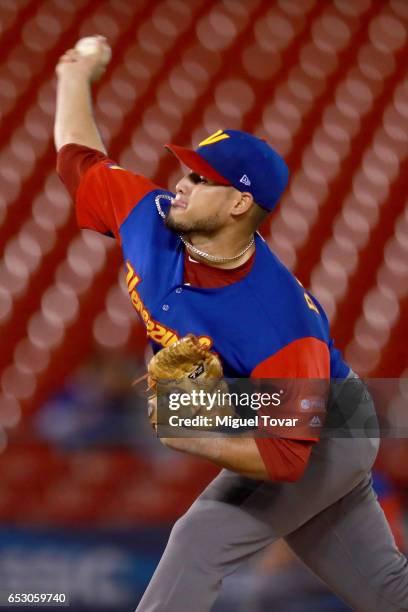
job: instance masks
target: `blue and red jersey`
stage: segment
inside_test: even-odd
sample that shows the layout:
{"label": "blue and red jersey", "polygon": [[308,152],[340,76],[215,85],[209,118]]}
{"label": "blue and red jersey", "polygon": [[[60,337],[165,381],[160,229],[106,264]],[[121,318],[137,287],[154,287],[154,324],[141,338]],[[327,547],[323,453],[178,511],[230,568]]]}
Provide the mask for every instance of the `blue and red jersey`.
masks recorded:
{"label": "blue and red jersey", "polygon": [[[185,248],[179,236],[165,226],[163,216],[167,212],[173,193],[156,185],[148,179],[125,170],[102,154],[89,149],[89,164],[84,146],[66,145],[59,153],[59,173],[76,200],[78,224],[82,227],[116,237],[122,249],[126,267],[126,280],[131,301],[146,327],[147,335],[155,352],[192,332],[211,346],[222,359],[225,377],[340,379],[347,377],[349,369],[330,337],[328,320],[321,306],[274,254],[260,235],[255,234],[255,256],[236,273],[236,282],[222,283],[222,275],[231,271],[211,269],[217,280],[212,286],[198,286],[189,282],[194,273],[186,264]],[[64,166],[70,146],[69,173]],[[77,150],[78,164],[73,161]],[[67,184],[70,175],[73,183]]]}
{"label": "blue and red jersey", "polygon": [[202,288],[185,284],[184,273],[185,249],[178,235],[167,229],[159,212],[160,207],[166,214],[172,193],[159,187],[146,178],[121,169],[114,161],[105,158],[89,167],[82,179],[76,195],[77,215],[79,226],[115,236],[120,242],[126,264],[127,282],[132,302],[146,326],[148,336],[156,351],[188,333],[205,337],[222,359],[226,377],[242,377],[345,378],[350,371],[330,338],[328,321],[323,309],[316,299],[303,288],[293,275],[272,252],[258,233],[255,239],[256,251],[252,267],[240,281],[220,288]]}

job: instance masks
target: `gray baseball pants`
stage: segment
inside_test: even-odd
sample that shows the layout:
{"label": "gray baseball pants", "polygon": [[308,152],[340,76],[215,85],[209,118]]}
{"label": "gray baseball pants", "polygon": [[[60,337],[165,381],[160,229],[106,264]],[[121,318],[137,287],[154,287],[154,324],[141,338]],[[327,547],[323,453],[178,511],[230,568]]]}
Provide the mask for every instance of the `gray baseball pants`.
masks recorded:
{"label": "gray baseball pants", "polygon": [[378,450],[378,440],[367,438],[322,439],[314,448],[307,468],[302,478],[294,483],[260,482],[223,470],[193,504],[186,514],[176,522],[161,560],[138,607],[136,612],[209,612],[220,588],[223,577],[231,573],[243,562],[282,536],[299,558],[356,612],[395,612],[408,609],[408,562],[399,551],[371,485],[370,470]]}

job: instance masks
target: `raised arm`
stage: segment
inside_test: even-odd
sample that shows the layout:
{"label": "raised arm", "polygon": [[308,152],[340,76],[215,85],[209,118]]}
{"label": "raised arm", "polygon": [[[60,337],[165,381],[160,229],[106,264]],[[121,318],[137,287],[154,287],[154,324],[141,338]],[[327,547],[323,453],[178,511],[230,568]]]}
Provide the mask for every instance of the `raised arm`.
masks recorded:
{"label": "raised arm", "polygon": [[54,131],[54,143],[57,151],[66,144],[75,143],[96,149],[106,154],[106,150],[96,125],[93,115],[91,92],[91,84],[100,78],[105,71],[106,65],[103,60],[104,48],[107,44],[105,37],[97,36],[98,48],[95,54],[83,56],[75,49],[68,50],[60,59],[56,69],[56,73],[58,78],[56,112]]}

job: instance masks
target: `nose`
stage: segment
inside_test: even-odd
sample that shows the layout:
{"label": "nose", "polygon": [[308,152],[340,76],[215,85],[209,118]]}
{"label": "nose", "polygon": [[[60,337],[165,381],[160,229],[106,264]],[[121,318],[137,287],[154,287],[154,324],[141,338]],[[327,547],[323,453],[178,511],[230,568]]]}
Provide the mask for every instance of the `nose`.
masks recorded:
{"label": "nose", "polygon": [[191,190],[192,186],[192,184],[188,177],[188,175],[185,175],[177,182],[176,187],[176,193],[179,193],[184,195],[188,195]]}

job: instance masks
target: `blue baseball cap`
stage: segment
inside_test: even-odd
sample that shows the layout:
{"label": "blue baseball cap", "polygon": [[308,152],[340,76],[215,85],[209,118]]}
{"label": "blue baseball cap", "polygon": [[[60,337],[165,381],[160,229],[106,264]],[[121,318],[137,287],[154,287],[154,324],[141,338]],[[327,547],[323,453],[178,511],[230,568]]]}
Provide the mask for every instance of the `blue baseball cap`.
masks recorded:
{"label": "blue baseball cap", "polygon": [[242,192],[250,192],[255,202],[263,208],[270,211],[275,207],[288,183],[289,173],[287,165],[281,156],[265,141],[246,132],[235,130],[219,130],[198,144],[198,148],[194,150],[167,143],[165,147],[177,157],[179,161],[196,173],[222,185],[230,185]]}

